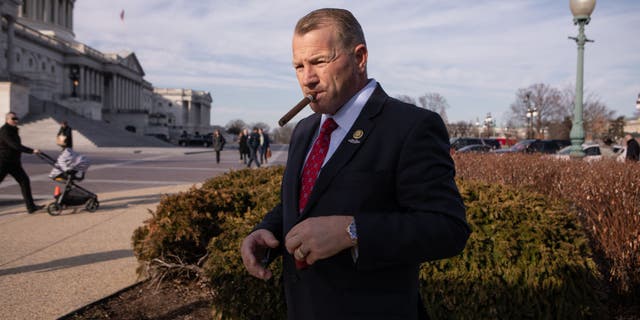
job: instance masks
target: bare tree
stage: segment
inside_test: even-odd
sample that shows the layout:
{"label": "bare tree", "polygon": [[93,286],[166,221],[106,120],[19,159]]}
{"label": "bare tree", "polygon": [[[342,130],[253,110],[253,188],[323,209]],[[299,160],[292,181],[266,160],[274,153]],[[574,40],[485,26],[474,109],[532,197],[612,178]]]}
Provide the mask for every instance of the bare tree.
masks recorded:
{"label": "bare tree", "polygon": [[474,135],[474,126],[472,122],[458,121],[459,122],[449,124],[448,127],[450,137],[466,137]]}
{"label": "bare tree", "polygon": [[516,100],[510,105],[510,121],[516,124],[523,124],[525,127],[529,125],[527,114],[529,110],[536,110],[529,115],[535,114],[531,121],[534,136],[540,136],[541,129],[545,127],[550,123],[554,121],[561,121],[566,115],[566,110],[563,105],[563,95],[559,90],[543,83],[538,83],[525,88],[518,89],[516,93]]}
{"label": "bare tree", "polygon": [[445,124],[448,124],[448,119],[446,111],[450,106],[444,97],[438,93],[427,93],[422,96],[418,98],[421,107],[432,111],[438,113],[441,117]]}
{"label": "bare tree", "polygon": [[272,135],[271,135],[274,142],[276,143],[289,144],[294,127],[295,129],[295,124],[290,123],[282,127],[273,129]]}
{"label": "bare tree", "polygon": [[406,95],[399,95],[395,98],[403,102],[415,105],[417,105],[416,101],[413,97]]}
{"label": "bare tree", "polygon": [[246,124],[243,120],[239,119],[236,119],[229,121],[225,127],[226,128],[226,132],[233,135],[238,135],[243,129],[248,128]]}
{"label": "bare tree", "polygon": [[265,132],[269,132],[270,128],[271,127],[267,124],[263,122],[257,122],[249,125],[249,128],[259,128],[263,130]]}
{"label": "bare tree", "polygon": [[608,135],[609,127],[609,122],[613,117],[615,113],[613,110],[609,110],[605,104],[599,100],[592,100],[585,104],[583,112],[585,132],[585,136],[590,136],[594,139],[603,138]]}
{"label": "bare tree", "polygon": [[[610,120],[614,118],[615,111],[609,109],[605,103],[601,101],[598,96],[590,92],[585,92],[585,98],[583,102],[583,117],[585,136],[588,139],[599,139],[608,136],[609,126]],[[573,120],[573,113],[575,101],[575,89],[569,86],[564,90],[563,95],[562,104],[568,116]]]}

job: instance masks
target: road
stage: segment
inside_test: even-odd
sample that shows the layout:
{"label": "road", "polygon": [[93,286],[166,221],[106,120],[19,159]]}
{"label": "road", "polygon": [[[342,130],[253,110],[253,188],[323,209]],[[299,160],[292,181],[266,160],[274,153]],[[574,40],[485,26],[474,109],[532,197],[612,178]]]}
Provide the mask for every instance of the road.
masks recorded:
{"label": "road", "polygon": [[[98,194],[101,204],[99,209],[94,213],[66,208],[60,216],[51,216],[44,212],[27,215],[18,186],[9,176],[0,185],[0,319],[54,319],[135,283],[138,279],[135,270],[138,265],[131,247],[131,237],[135,229],[143,224],[164,194],[183,191],[208,179],[232,170],[246,168],[239,160],[238,150],[223,151],[221,164],[216,164],[211,149],[172,148],[168,149],[99,149],[93,152],[84,153],[93,163],[80,185]],[[47,177],[51,167],[35,156],[23,155],[24,166],[31,178],[37,204],[46,204],[52,201],[55,183]],[[286,148],[273,146],[273,156],[268,165],[285,164]],[[46,151],[49,155],[56,156],[58,152]]]}
{"label": "road", "polygon": [[[92,164],[87,173],[85,180],[79,183],[83,187],[95,193],[130,190],[160,186],[180,185],[200,183],[211,177],[219,175],[232,169],[237,170],[245,167],[239,160],[238,151],[233,149],[222,151],[221,164],[215,164],[215,153],[209,148],[177,148],[162,149],[138,148],[99,149],[95,151],[86,153],[81,150],[76,150],[89,158]],[[48,175],[52,167],[35,155],[22,155],[23,166],[31,179],[32,193],[36,202],[40,204],[48,204],[53,198],[53,192],[57,183],[51,180]],[[11,206],[24,205],[19,187],[11,176],[7,176],[0,186],[0,210]],[[286,158],[286,146],[273,145],[273,157],[267,165],[284,165]],[[59,150],[45,150],[44,152],[54,158],[59,154]]]}

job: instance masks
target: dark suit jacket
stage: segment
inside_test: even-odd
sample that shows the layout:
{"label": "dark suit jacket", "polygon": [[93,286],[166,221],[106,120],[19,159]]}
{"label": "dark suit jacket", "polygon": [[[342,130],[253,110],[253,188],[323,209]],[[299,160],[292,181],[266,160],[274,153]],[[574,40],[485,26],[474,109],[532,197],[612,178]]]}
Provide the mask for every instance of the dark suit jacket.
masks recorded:
{"label": "dark suit jacket", "polygon": [[[454,164],[449,155],[448,135],[442,120],[436,113],[404,103],[390,97],[378,86],[343,141],[320,173],[304,211],[298,216],[298,203],[301,169],[321,117],[317,113],[300,121],[293,132],[282,187],[281,203],[268,213],[257,227],[269,229],[282,243],[285,236],[296,223],[309,217],[333,215],[354,215],[359,239],[359,256],[355,264],[349,250],[315,263],[307,269],[296,270],[292,256],[280,248],[283,258],[283,276],[289,319],[404,319],[427,319],[418,291],[418,273],[421,262],[449,257],[459,254],[464,247],[470,231],[466,222],[464,206],[454,181]],[[363,131],[362,137],[353,136],[358,129]]]}
{"label": "dark suit jacket", "polygon": [[18,133],[18,128],[14,126],[8,124],[4,124],[0,129],[0,163],[15,165],[19,165],[21,161],[21,153],[26,153],[33,154],[33,149],[27,147],[22,145],[20,137]]}

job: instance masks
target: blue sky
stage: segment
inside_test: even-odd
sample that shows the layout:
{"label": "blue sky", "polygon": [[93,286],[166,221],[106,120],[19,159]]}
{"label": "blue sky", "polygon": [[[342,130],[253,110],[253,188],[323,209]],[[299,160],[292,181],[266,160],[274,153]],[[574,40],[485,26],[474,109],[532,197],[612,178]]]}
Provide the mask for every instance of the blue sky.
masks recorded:
{"label": "blue sky", "polygon": [[[149,81],[156,87],[189,88],[212,92],[212,124],[224,125],[232,119],[242,119],[248,123],[264,122],[275,128],[278,119],[302,97],[291,64],[291,38],[294,25],[301,16],[319,7],[342,7],[352,11],[363,27],[369,50],[369,76],[378,80],[390,96],[407,95],[416,98],[426,93],[437,92],[446,98],[450,106],[447,112],[450,121],[474,121],[490,112],[500,125],[506,122],[509,106],[514,102],[517,90],[535,83],[545,83],[560,89],[575,86],[577,52],[575,42],[566,38],[577,34],[567,0],[486,0],[320,1],[306,2],[289,0],[273,1],[146,0],[78,0],[75,5],[74,28],[77,40],[104,52],[134,51],[139,59]],[[596,41],[587,45],[585,52],[585,90],[599,97],[617,115],[632,116],[640,89],[640,0],[599,0],[586,31],[587,37]],[[311,111],[307,108],[294,122]],[[124,22],[118,15],[125,9]]]}

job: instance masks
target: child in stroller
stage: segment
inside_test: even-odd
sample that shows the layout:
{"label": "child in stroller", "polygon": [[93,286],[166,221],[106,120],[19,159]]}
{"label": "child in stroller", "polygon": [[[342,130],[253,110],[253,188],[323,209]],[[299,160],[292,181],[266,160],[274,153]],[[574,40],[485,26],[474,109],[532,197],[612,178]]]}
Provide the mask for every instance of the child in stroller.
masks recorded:
{"label": "child in stroller", "polygon": [[65,207],[84,205],[86,210],[90,212],[95,212],[99,206],[97,195],[78,185],[74,182],[83,180],[90,163],[86,157],[77,153],[70,148],[66,147],[64,139],[58,139],[56,143],[64,149],[55,161],[44,153],[42,157],[54,167],[49,175],[51,179],[64,185],[62,192],[60,187],[56,186],[54,193],[55,201],[48,205],[47,210],[50,215],[59,215]]}

